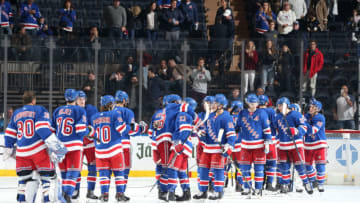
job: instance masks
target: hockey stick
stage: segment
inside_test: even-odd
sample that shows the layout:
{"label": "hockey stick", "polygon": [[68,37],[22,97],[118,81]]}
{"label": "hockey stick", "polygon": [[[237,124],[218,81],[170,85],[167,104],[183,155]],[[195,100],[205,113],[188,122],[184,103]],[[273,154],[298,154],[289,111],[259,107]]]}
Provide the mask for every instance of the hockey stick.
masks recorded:
{"label": "hockey stick", "polygon": [[[205,103],[204,102],[205,114],[204,119],[196,125],[194,127],[191,132],[192,133],[189,133],[185,140],[183,144],[186,142],[193,132],[201,126],[208,120],[210,113],[210,108],[209,104]],[[176,152],[175,154],[171,160],[163,170],[159,177],[159,178],[164,175],[167,171],[169,166],[173,165],[175,161],[178,154]],[[149,192],[150,193],[154,188],[157,184],[158,180],[157,178],[155,182],[152,186]]]}

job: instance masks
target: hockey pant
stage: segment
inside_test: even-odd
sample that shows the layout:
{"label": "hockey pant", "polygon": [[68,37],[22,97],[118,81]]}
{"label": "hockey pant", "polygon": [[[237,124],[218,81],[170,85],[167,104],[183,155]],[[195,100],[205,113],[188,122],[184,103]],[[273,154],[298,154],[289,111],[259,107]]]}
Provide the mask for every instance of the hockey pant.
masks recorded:
{"label": "hockey pant", "polygon": [[51,162],[48,154],[46,150],[43,150],[31,156],[23,157],[16,156],[16,171],[18,178],[18,187],[17,202],[25,202],[25,191],[27,182],[32,180],[33,174],[32,175],[33,170],[37,170],[40,176],[40,177],[44,199],[44,202],[50,202],[49,196],[50,184],[50,180],[54,175],[55,172],[53,163]]}
{"label": "hockey pant", "polygon": [[[84,145],[83,157],[82,157],[83,159],[85,155],[88,164],[87,166],[88,170],[87,183],[87,189],[93,191],[95,188],[97,176],[96,166],[95,151],[95,147],[85,148],[85,146]],[[80,189],[81,175],[81,173],[77,179],[76,189],[74,190],[79,191]],[[83,162],[84,161],[80,162],[83,163]]]}
{"label": "hockey pant", "polygon": [[[246,179],[249,183],[251,186],[251,174],[250,172],[251,168],[251,164],[254,163],[255,179],[255,189],[261,189],[263,185],[264,177],[264,168],[266,156],[264,152],[264,148],[252,149],[245,149],[243,147],[240,153],[240,157],[236,157],[240,165],[240,169]],[[244,184],[245,189],[246,188],[250,188],[248,184]]]}
{"label": "hockey pant", "polygon": [[[316,177],[317,182],[319,185],[323,185],[325,181],[325,176],[326,168],[325,163],[326,165],[326,148],[318,148],[320,149],[306,150],[305,151],[306,173],[307,173],[311,183],[315,181],[315,175]],[[315,165],[316,171],[315,170],[313,166],[313,165],[314,160],[315,161]]]}
{"label": "hockey pant", "polygon": [[200,188],[199,188],[201,192],[204,192],[208,190],[208,186],[210,179],[209,174],[211,170],[213,172],[214,182],[213,180],[214,187],[214,191],[217,192],[223,192],[224,180],[224,167],[226,162],[226,158],[220,153],[209,153],[203,152],[201,156],[201,159],[199,164],[200,168]]}
{"label": "hockey pant", "polygon": [[[282,176],[282,184],[286,184],[286,185],[290,184],[290,179],[291,177],[290,172],[291,162],[293,162],[298,173],[303,183],[303,184],[307,184],[309,180],[308,179],[305,170],[304,166],[302,165],[298,155],[296,149],[292,149],[288,150],[279,150],[280,167]],[[298,148],[302,160],[304,160],[304,149],[301,147]]]}
{"label": "hockey pant", "polygon": [[169,167],[167,171],[168,181],[168,191],[171,192],[175,192],[177,185],[177,180],[179,179],[180,184],[183,191],[188,190],[190,189],[188,174],[187,176],[186,170],[187,172],[188,159],[187,155],[183,153],[176,155],[174,151],[173,152],[176,157],[172,158],[176,160],[172,161],[174,162],[169,164]]}
{"label": "hockey pant", "polygon": [[101,194],[104,194],[109,193],[110,179],[110,178],[113,172],[115,179],[116,192],[119,193],[124,193],[125,191],[125,181],[126,183],[124,176],[124,158],[123,153],[120,153],[108,158],[97,158],[96,161],[97,170],[99,171],[100,182]]}

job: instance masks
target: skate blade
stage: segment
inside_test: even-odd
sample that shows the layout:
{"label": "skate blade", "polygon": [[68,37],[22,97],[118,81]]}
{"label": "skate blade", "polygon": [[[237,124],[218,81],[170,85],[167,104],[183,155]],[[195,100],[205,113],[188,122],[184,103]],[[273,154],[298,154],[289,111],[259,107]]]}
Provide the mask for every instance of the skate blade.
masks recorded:
{"label": "skate blade", "polygon": [[98,203],[99,200],[97,199],[88,199],[87,197],[86,202],[87,203]]}

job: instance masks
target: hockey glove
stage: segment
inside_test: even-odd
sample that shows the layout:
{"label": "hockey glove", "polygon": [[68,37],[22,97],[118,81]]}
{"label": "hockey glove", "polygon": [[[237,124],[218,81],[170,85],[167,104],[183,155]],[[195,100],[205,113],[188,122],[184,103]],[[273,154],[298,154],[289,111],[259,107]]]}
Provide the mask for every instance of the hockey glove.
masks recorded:
{"label": "hockey glove", "polygon": [[173,147],[174,145],[174,149],[177,154],[181,154],[184,149],[184,147],[180,140],[176,140],[178,141],[175,141]]}
{"label": "hockey glove", "polygon": [[15,148],[7,148],[5,147],[3,151],[3,161],[5,161],[11,157],[11,158],[15,158],[15,153],[16,155],[15,151],[16,152]]}
{"label": "hockey glove", "polygon": [[299,132],[297,128],[291,127],[289,129],[291,135],[293,136],[298,135]]}
{"label": "hockey glove", "polygon": [[270,142],[271,141],[267,140],[264,142],[265,148],[264,150],[265,154],[268,154],[270,150],[269,148]]}
{"label": "hockey glove", "polygon": [[228,144],[225,144],[225,147],[224,145],[222,155],[225,157],[231,156],[232,150],[232,146]]}
{"label": "hockey glove", "polygon": [[139,127],[139,125],[138,124],[134,122],[135,123],[130,123],[130,131],[135,132],[137,132]]}
{"label": "hockey glove", "polygon": [[148,124],[146,122],[142,121],[140,121],[139,125],[141,129],[141,134],[143,134],[147,132],[148,128]]}
{"label": "hockey glove", "polygon": [[159,154],[156,150],[153,150],[153,159],[156,165],[159,165],[161,162],[161,158]]}
{"label": "hockey glove", "polygon": [[61,141],[57,138],[55,134],[51,134],[45,141],[46,146],[48,147],[50,152],[51,156],[53,156],[52,153],[56,153],[55,154],[58,160],[60,160],[64,157],[67,152],[67,150],[66,148]]}

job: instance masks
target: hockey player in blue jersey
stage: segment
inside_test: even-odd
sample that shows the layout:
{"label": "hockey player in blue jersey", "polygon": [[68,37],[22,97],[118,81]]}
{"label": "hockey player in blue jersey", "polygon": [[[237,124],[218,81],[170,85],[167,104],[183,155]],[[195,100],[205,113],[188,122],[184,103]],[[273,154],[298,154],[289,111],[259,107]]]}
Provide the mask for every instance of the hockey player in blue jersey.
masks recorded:
{"label": "hockey player in blue jersey", "polygon": [[101,98],[101,111],[92,116],[91,123],[95,130],[95,136],[97,140],[95,144],[96,165],[99,172],[101,193],[100,200],[103,202],[108,202],[109,196],[110,179],[112,174],[114,175],[115,179],[116,193],[115,198],[118,202],[130,200],[124,195],[125,189],[125,181],[124,174],[125,164],[122,146],[122,136],[129,130],[120,113],[113,110],[115,103],[114,97],[110,95],[106,95]]}
{"label": "hockey player in blue jersey", "polygon": [[[255,193],[260,196],[263,183],[264,175],[264,166],[266,159],[266,154],[268,154],[270,150],[271,138],[271,134],[270,123],[269,118],[266,112],[262,109],[257,109],[259,102],[259,98],[254,94],[249,94],[246,98],[246,103],[248,107],[242,111],[239,114],[236,126],[237,129],[241,129],[241,149],[240,156],[236,157],[235,158],[244,176],[251,185],[251,177],[250,172],[252,164],[254,164],[255,178]],[[244,184],[244,190],[241,195],[249,195],[251,191],[248,184]]]}
{"label": "hockey player in blue jersey", "polygon": [[77,91],[73,89],[66,89],[65,94],[66,106],[58,107],[53,113],[53,118],[52,125],[55,130],[56,128],[56,134],[60,141],[64,144],[68,151],[63,161],[59,163],[59,167],[61,171],[62,181],[62,189],[64,193],[64,197],[67,202],[71,202],[71,198],[75,189],[76,185],[76,181],[80,174],[82,163],[83,144],[83,140],[84,136],[89,134],[89,130],[87,126],[87,121],[85,109],[81,107],[76,105]]}
{"label": "hockey player in blue jersey", "polygon": [[[25,199],[26,188],[33,189],[25,186],[31,181],[33,176],[32,172],[35,170],[40,174],[40,180],[42,185],[43,199],[44,202],[50,202],[49,195],[50,191],[50,180],[55,174],[53,162],[58,162],[62,160],[67,151],[65,147],[51,130],[51,121],[49,113],[44,107],[36,105],[36,97],[34,93],[30,91],[26,91],[23,96],[23,107],[15,111],[5,131],[4,144],[3,159],[6,160],[10,157],[15,157],[15,150],[16,152],[16,171],[18,178],[18,189],[17,202],[21,203],[30,202],[34,202],[35,200]],[[36,190],[32,192],[36,194]],[[17,147],[14,146],[16,143]]]}
{"label": "hockey player in blue jersey", "polygon": [[[88,173],[87,182],[87,193],[86,198],[90,200],[88,201],[96,200],[99,198],[98,197],[94,195],[94,191],[96,183],[97,175],[96,167],[95,150],[95,145],[94,141],[90,138],[88,137],[84,137],[83,142],[83,154],[82,159],[86,156]],[[91,126],[91,118],[94,114],[98,112],[97,108],[94,106],[90,104],[86,104],[87,97],[85,93],[86,92],[80,91],[77,92],[76,104],[79,106],[84,108],[86,112],[87,120],[87,126]],[[75,191],[74,191],[72,199],[77,199],[79,196],[80,192],[80,188],[81,176],[77,177],[77,182]]]}
{"label": "hockey player in blue jersey", "polygon": [[224,108],[226,108],[228,102],[225,96],[221,94],[217,94],[215,97],[215,101],[217,105],[217,109],[216,112],[210,114],[209,118],[206,122],[206,135],[204,149],[200,159],[200,194],[194,195],[193,199],[204,199],[208,197],[207,193],[209,181],[209,175],[210,170],[213,170],[214,176],[214,193],[208,199],[214,200],[221,199],[223,195],[224,177],[224,168],[227,158],[231,155],[236,137],[233,121],[231,116],[228,111],[225,111]]}
{"label": "hockey player in blue jersey", "polygon": [[[239,113],[243,110],[243,103],[240,101],[233,101],[231,104],[230,112],[233,119],[234,125],[238,124],[237,123]],[[239,131],[236,135],[236,141],[235,139],[234,149],[232,153],[233,160],[235,157],[239,157],[241,152],[241,131]],[[236,172],[236,182],[235,191],[238,192],[242,192],[243,190],[243,179],[240,173],[241,172]]]}
{"label": "hockey player in blue jersey", "polygon": [[[128,129],[122,136],[122,145],[124,157],[125,165],[124,177],[125,179],[125,189],[127,188],[126,187],[131,166],[131,154],[130,150],[131,146],[130,141],[130,136],[137,136],[142,134],[146,132],[147,130],[147,125],[146,123],[142,121],[138,124],[135,122],[135,118],[134,113],[131,109],[127,108],[126,107],[129,102],[129,98],[127,93],[124,91],[120,90],[116,92],[115,99],[116,104],[114,108],[114,110],[118,112],[122,117],[124,122],[125,122],[128,127]],[[129,201],[130,198],[125,196]]]}
{"label": "hockey player in blue jersey", "polygon": [[272,141],[270,145],[269,146],[269,152],[266,156],[266,163],[265,167],[266,179],[266,185],[265,189],[269,191],[276,191],[276,189],[273,184],[274,184],[274,179],[276,174],[277,164],[277,146],[276,148],[277,142],[276,136],[275,119],[276,113],[274,109],[272,107],[268,107],[269,102],[269,98],[265,95],[260,95],[259,98],[259,108],[264,110],[267,114],[270,122],[271,136]]}
{"label": "hockey player in blue jersey", "polygon": [[[193,126],[193,123],[196,119],[197,115],[192,113],[192,115],[187,112],[180,111],[176,115],[172,129],[172,145],[171,149],[172,151],[170,157],[171,162],[169,163],[167,172],[169,185],[168,192],[168,201],[187,201],[191,199],[190,187],[189,182],[189,178],[187,174],[186,174],[188,166],[188,158],[192,156],[192,145],[191,138]],[[196,101],[191,98],[185,98],[185,102],[192,111],[196,110],[197,105]],[[183,192],[182,196],[178,197],[175,196],[175,191],[177,184],[177,180],[178,178]]]}
{"label": "hockey player in blue jersey", "polygon": [[[327,155],[327,140],[325,132],[325,118],[320,112],[322,108],[321,102],[316,100],[311,100],[309,112],[304,116],[307,120],[308,126],[307,132],[305,136],[305,142],[304,144],[306,169],[308,176],[314,187],[317,185],[319,192],[324,192],[325,172],[325,168],[327,160],[326,153]],[[313,166],[313,162],[315,162],[316,172]],[[316,175],[316,180],[314,179]]]}
{"label": "hockey player in blue jersey", "polygon": [[290,163],[293,162],[298,173],[303,182],[304,187],[308,194],[312,194],[313,190],[311,184],[308,179],[305,169],[304,160],[304,152],[303,137],[307,131],[306,119],[301,113],[294,111],[290,111],[290,102],[287,97],[283,97],[278,99],[277,103],[277,109],[281,112],[277,114],[275,120],[275,124],[278,132],[278,136],[280,141],[279,150],[279,154],[278,154],[282,176],[282,180],[280,192],[282,193],[286,193],[289,191],[290,177]]}

